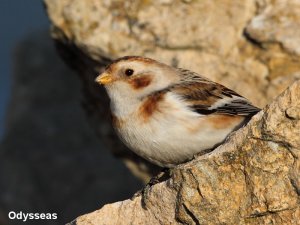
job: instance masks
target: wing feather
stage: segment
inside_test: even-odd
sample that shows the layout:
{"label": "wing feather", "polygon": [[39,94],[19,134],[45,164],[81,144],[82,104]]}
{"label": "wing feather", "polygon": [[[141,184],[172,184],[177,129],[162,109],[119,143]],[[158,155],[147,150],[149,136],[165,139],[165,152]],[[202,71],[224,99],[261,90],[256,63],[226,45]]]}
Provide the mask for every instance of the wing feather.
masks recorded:
{"label": "wing feather", "polygon": [[261,110],[253,105],[245,98],[240,95],[234,91],[225,87],[225,86],[219,84],[211,81],[193,72],[187,70],[179,69],[178,70],[181,74],[182,80],[178,83],[169,88],[169,90],[178,95],[185,100],[190,108],[196,112],[203,115],[216,114],[238,115],[247,116],[251,116],[255,114]]}

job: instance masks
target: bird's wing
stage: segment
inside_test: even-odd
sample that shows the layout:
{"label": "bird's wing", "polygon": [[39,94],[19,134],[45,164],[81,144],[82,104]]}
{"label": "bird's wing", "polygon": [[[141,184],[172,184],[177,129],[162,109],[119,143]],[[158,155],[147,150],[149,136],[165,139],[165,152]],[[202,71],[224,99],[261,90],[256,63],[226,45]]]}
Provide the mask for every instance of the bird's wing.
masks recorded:
{"label": "bird's wing", "polygon": [[251,116],[255,114],[261,110],[254,106],[245,98],[233,91],[217,83],[211,81],[193,72],[187,70],[179,69],[182,78],[181,82],[174,85],[169,90],[180,96],[187,104],[191,109],[198,113],[203,115],[214,114],[240,115],[245,116]]}

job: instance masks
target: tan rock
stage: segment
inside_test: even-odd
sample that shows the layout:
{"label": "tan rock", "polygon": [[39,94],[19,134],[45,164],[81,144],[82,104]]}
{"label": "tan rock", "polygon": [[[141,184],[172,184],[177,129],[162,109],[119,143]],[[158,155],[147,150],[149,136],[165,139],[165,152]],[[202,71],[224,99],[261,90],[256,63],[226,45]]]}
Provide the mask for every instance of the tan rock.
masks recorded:
{"label": "tan rock", "polygon": [[[70,44],[82,51],[89,57],[97,60],[102,66],[107,63],[107,58],[112,59],[125,55],[142,55],[152,57],[164,62],[196,71],[218,82],[224,83],[247,97],[257,105],[262,107],[271,99],[281,92],[274,87],[274,91],[266,93],[265,89],[272,89],[270,81],[275,78],[300,72],[299,43],[300,7],[299,0],[278,0],[274,1],[258,0],[249,0],[237,2],[229,0],[213,1],[208,0],[200,1],[182,1],[178,0],[168,1],[163,0],[154,2],[141,0],[135,1],[115,1],[111,0],[103,1],[92,0],[88,1],[72,0],[45,0],[48,13],[54,28],[52,34],[55,38],[66,45]],[[263,46],[263,49],[258,49],[256,45]],[[287,52],[282,53],[281,45]],[[246,30],[246,36],[242,32]],[[275,43],[275,49],[271,47]],[[268,93],[274,94],[270,97]]]}
{"label": "tan rock", "polygon": [[292,77],[296,74],[300,74],[300,34],[299,30],[300,22],[300,0],[283,0],[267,1],[263,1],[259,1],[257,15],[251,19],[245,30],[246,36],[258,46],[260,50],[256,52],[256,58],[268,67],[268,75],[267,77],[270,82],[268,86],[268,91],[266,94],[268,101],[278,94],[282,89],[281,87],[277,88],[276,81],[274,84],[273,80],[278,78],[282,80],[294,79]]}
{"label": "tan rock", "polygon": [[[44,0],[49,17],[52,23],[52,35],[67,63],[71,64],[80,74],[83,81],[86,98],[86,106],[89,116],[99,135],[116,155],[120,156],[136,176],[145,181],[158,170],[133,154],[120,142],[114,134],[108,119],[109,110],[107,97],[103,90],[95,87],[94,79],[98,72],[114,58],[126,55],[141,55],[151,57],[172,65],[193,70],[233,89],[248,98],[258,106],[263,107],[294,81],[299,79],[300,70],[299,39],[299,0],[255,0],[235,1],[227,0],[213,1],[209,0],[197,1],[163,0],[155,1],[73,0]],[[201,165],[193,167],[193,163],[187,164],[175,171],[173,178],[166,183],[160,184],[165,189],[154,188],[151,194],[159,196],[162,202],[167,201],[172,205],[173,200],[158,194],[167,190],[173,193],[175,188],[179,197],[176,201],[176,217],[181,221],[193,224],[195,219],[205,224],[217,224],[225,221],[229,224],[263,224],[274,223],[293,224],[292,218],[299,218],[298,201],[290,183],[299,187],[299,163],[294,156],[298,154],[298,147],[291,147],[296,140],[295,133],[299,127],[298,120],[298,106],[289,106],[283,115],[280,107],[286,107],[287,101],[284,103],[277,102],[266,108],[265,113],[255,117],[250,126],[237,133],[234,140],[221,148],[229,153],[218,155],[218,151],[197,160],[194,164]],[[174,221],[174,214],[167,215],[162,209],[167,206],[160,202],[145,213],[140,207],[140,198],[135,201],[110,205],[92,214],[99,219],[98,213],[104,215],[111,211],[121,222],[129,216],[119,208],[131,208],[135,213],[149,217],[149,224],[162,223],[159,219],[164,217],[164,222]],[[143,224],[144,220],[140,217],[133,224]],[[92,218],[88,215],[81,220]],[[292,182],[287,180],[293,176]],[[199,211],[199,206],[205,210]],[[120,210],[120,214],[113,210]],[[298,168],[293,170],[292,165]]]}
{"label": "tan rock", "polygon": [[216,224],[287,224],[300,224],[300,121],[299,117],[300,97],[300,81],[296,81],[293,85],[251,120],[247,126],[239,130],[230,137],[228,142],[206,155],[198,157],[191,162],[178,166],[174,171],[172,177],[168,180],[152,187],[147,202],[147,210],[143,209],[140,197],[135,199],[106,205],[101,209],[92,213],[84,215],[76,219],[76,225],[95,224],[99,225],[120,224]]}
{"label": "tan rock", "polygon": [[263,44],[268,44],[277,43],[281,45],[285,49],[291,53],[294,54],[300,55],[300,32],[299,28],[300,24],[300,0],[276,0],[271,3],[273,4],[268,4],[257,16],[252,19],[250,23],[247,27],[247,31],[250,36],[254,39],[258,41]]}

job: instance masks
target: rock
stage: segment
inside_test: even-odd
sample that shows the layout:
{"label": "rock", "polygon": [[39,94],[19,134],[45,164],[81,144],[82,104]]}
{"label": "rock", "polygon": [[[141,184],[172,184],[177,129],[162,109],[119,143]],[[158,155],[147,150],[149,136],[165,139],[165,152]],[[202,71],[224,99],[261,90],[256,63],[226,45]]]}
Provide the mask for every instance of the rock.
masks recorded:
{"label": "rock", "polygon": [[300,30],[298,29],[300,25],[300,0],[276,0],[271,4],[269,4],[262,9],[260,13],[252,19],[246,29],[248,33],[251,37],[257,41],[262,44],[272,44],[276,43],[281,45],[284,49],[292,54],[300,55]]}
{"label": "rock", "polygon": [[[141,55],[151,57],[172,65],[193,70],[233,89],[251,100],[255,105],[263,107],[288,86],[296,74],[300,74],[300,60],[297,46],[299,35],[293,35],[300,21],[297,13],[298,5],[298,0],[279,2],[281,1],[248,0],[237,3],[229,0],[215,1],[206,0],[200,1],[182,1],[178,0],[170,1],[163,0],[154,2],[148,1],[102,1],[92,0],[88,1],[72,0],[44,0],[47,12],[52,24],[52,35],[57,44],[59,51],[67,63],[77,70],[81,76],[85,94],[85,107],[89,115],[90,120],[99,136],[110,148],[115,155],[122,158],[126,165],[141,179],[146,182],[149,178],[159,170],[132,153],[118,140],[113,131],[109,122],[108,100],[104,91],[95,86],[94,80],[97,75],[112,59],[126,55]],[[278,83],[275,79],[285,81]]]}
{"label": "rock", "polygon": [[[300,21],[298,14],[298,0],[250,0],[235,2],[228,0],[212,1],[208,0],[196,1],[171,0],[149,1],[116,1],[44,0],[52,26],[52,35],[62,56],[81,76],[85,94],[85,106],[91,122],[99,136],[116,156],[120,157],[135,175],[145,182],[159,170],[129,151],[115,136],[108,119],[109,112],[108,99],[104,91],[95,85],[94,79],[110,61],[125,55],[141,55],[151,57],[168,64],[193,70],[242,94],[259,107],[263,107],[277,96],[294,81],[299,79],[300,71],[300,56],[298,52],[299,37],[297,28]],[[235,154],[216,160],[228,162],[219,170],[215,167],[211,175],[205,175],[205,170],[193,168],[203,185],[212,190],[203,197],[195,190],[185,186],[185,182],[192,174],[177,172],[169,182],[160,184],[164,189],[153,188],[152,194],[161,197],[158,193],[167,191],[167,197],[162,198],[170,204],[178,204],[179,198],[174,203],[174,189],[172,185],[177,187],[175,194],[181,196],[182,207],[177,207],[176,216],[181,222],[196,223],[191,220],[208,221],[208,224],[215,224],[224,221],[237,221],[237,213],[241,215],[245,224],[254,224],[268,218],[278,221],[290,212],[283,207],[277,206],[279,200],[270,196],[273,192],[258,190],[251,186],[252,181],[272,187],[272,183],[264,183],[264,178],[273,175],[269,168],[258,177],[244,178],[249,173],[257,173],[256,167],[267,160],[258,149],[265,144],[266,140],[252,138],[247,127],[239,140],[244,140],[248,145],[242,148],[247,151],[260,155],[263,159],[250,165],[243,165],[247,170],[240,166],[238,159],[247,159],[246,156]],[[106,206],[101,210],[92,214],[86,218],[98,218],[97,213],[104,215],[114,215],[116,209],[120,210],[119,218],[121,222],[128,217],[128,211],[122,212],[122,207],[129,208],[150,218],[149,223],[159,223],[152,215],[174,222],[174,214],[165,215],[163,210],[158,213],[159,208],[167,206],[160,203],[149,211],[140,211],[133,207],[140,207],[138,199],[133,202],[129,201]],[[284,158],[286,163],[293,161],[289,154],[280,147],[273,159],[270,152],[265,153],[276,162]],[[293,121],[298,121],[297,107],[289,107],[284,114]],[[225,190],[230,194],[235,191],[238,195],[224,205],[220,204],[226,196],[221,185],[227,185]],[[277,185],[280,192],[290,191],[290,186],[283,182]],[[204,181],[214,178],[221,183],[208,183]],[[270,148],[277,149],[276,144],[270,139]],[[187,201],[190,194],[195,196],[194,202]],[[196,212],[199,206],[203,207],[208,211]],[[212,164],[201,164],[203,168],[216,165]],[[143,223],[142,217],[133,222]],[[232,172],[235,167],[240,168],[236,173]],[[295,205],[295,201],[290,201],[287,205]],[[266,111],[261,117],[272,114]],[[216,195],[216,190],[220,190],[220,196]],[[250,196],[243,196],[245,190]],[[233,148],[236,144],[227,144]],[[238,204],[246,208],[237,208]],[[221,174],[227,172],[222,179]],[[226,183],[225,178],[232,182]],[[213,216],[208,220],[208,214]],[[264,124],[264,117],[260,120]],[[290,168],[288,164],[285,168]]]}
{"label": "rock", "polygon": [[[300,67],[300,50],[299,46],[300,42],[300,33],[298,28],[300,25],[300,15],[299,17],[300,3],[298,0],[277,0],[273,1],[259,1],[257,12],[257,15],[253,17],[245,29],[245,36],[261,49],[261,50],[257,52],[257,59],[268,67],[268,78],[270,82],[268,89],[273,89],[272,93],[267,91],[266,95],[268,100],[269,101],[283,90],[277,86],[273,86],[273,80],[279,77],[280,78],[286,77],[287,79],[291,79],[295,74],[299,75]],[[284,89],[288,86],[285,84]]]}
{"label": "rock", "polygon": [[300,218],[300,123],[299,117],[300,97],[300,81],[298,80],[273,102],[267,106],[250,121],[247,126],[235,132],[226,143],[220,146],[211,153],[198,157],[192,161],[174,168],[172,177],[168,180],[153,186],[150,191],[147,202],[147,210],[141,206],[141,197],[131,200],[127,200],[106,205],[99,210],[79,217],[72,223],[78,225],[103,224],[107,225],[122,224],[243,224],[251,225],[262,224],[299,224]]}

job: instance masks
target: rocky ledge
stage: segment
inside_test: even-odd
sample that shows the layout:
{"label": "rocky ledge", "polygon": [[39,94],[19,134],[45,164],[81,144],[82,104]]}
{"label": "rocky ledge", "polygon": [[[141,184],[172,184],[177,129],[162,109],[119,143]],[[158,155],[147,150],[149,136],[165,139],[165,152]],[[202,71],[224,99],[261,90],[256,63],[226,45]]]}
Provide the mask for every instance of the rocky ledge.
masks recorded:
{"label": "rocky ledge", "polygon": [[[209,154],[199,157],[188,163],[178,166],[170,179],[154,186],[150,190],[146,211],[141,205],[141,198],[105,205],[102,209],[78,218],[72,224],[230,224],[300,224],[300,190],[300,167],[299,158],[300,144],[299,99],[300,92],[299,13],[300,5],[298,0],[247,0],[238,2],[227,0],[214,1],[208,0],[197,1],[169,0],[148,1],[50,0],[44,0],[48,14],[52,24],[52,35],[62,56],[80,74],[86,99],[85,107],[89,117],[100,138],[105,141],[108,148],[123,160],[126,165],[136,176],[145,181],[157,170],[138,157],[132,154],[120,143],[110,127],[108,117],[108,100],[103,90],[95,87],[94,78],[112,59],[126,55],[141,55],[151,57],[171,65],[193,70],[227,86],[248,98],[256,105],[265,108],[250,121],[248,125],[231,135],[227,142]],[[274,100],[271,100],[293,83],[284,93]]]}
{"label": "rocky ledge", "polygon": [[226,143],[220,146],[210,153],[199,157],[174,169],[172,177],[166,181],[152,186],[148,196],[146,209],[142,207],[141,197],[105,205],[99,210],[79,217],[70,224],[84,225],[153,224],[275,224],[299,224],[300,218],[300,81],[296,81],[274,101],[255,116],[246,126],[232,134]]}

